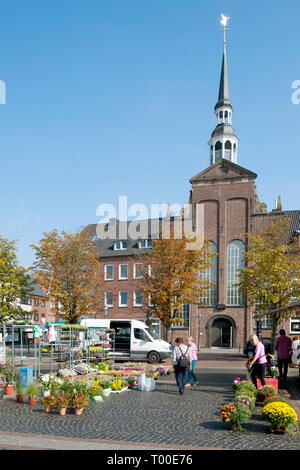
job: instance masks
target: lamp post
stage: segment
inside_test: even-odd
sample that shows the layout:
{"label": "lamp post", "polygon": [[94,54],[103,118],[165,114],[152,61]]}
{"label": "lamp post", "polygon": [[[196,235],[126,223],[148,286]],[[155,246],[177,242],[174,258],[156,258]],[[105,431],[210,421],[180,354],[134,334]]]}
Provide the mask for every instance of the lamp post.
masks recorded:
{"label": "lamp post", "polygon": [[200,321],[202,316],[201,313],[198,313],[197,318],[198,316],[198,351],[200,351],[200,339],[201,335],[200,328]]}

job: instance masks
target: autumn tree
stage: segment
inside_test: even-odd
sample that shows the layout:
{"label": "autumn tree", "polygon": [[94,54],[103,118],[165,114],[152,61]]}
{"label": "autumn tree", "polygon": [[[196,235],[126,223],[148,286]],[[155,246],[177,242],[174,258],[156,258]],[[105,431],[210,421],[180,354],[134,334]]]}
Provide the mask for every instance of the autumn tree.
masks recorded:
{"label": "autumn tree", "polygon": [[29,295],[33,288],[28,270],[22,267],[18,264],[16,252],[15,240],[11,241],[0,236],[0,323],[12,320],[18,320],[23,319],[28,313],[23,310],[20,305],[20,301],[23,296]]}
{"label": "autumn tree", "polygon": [[[248,242],[247,250],[244,255],[246,265],[239,273],[239,286],[246,294],[248,305],[252,307],[256,313],[272,318],[273,322],[273,345],[280,323],[285,319],[289,318],[295,313],[295,309],[281,309],[290,305],[293,300],[300,300],[300,251],[299,240],[291,238],[290,233],[290,219],[280,219],[275,222],[266,226],[255,235],[247,234]],[[275,314],[270,312],[276,310]]]}
{"label": "autumn tree", "polygon": [[142,274],[142,278],[140,282],[140,287],[143,293],[144,301],[144,305],[147,305],[147,310],[160,320],[164,326],[166,331],[166,339],[170,342],[170,330],[173,323],[183,322],[182,312],[183,304],[197,303],[200,304],[200,299],[212,285],[210,282],[200,279],[200,271],[206,269],[212,265],[211,260],[215,254],[211,251],[209,242],[205,241],[203,245],[199,245],[199,249],[187,249],[187,245],[192,241],[184,237],[177,239],[171,235],[169,239],[152,239],[152,249],[145,255],[139,256],[139,260],[143,263]]}
{"label": "autumn tree", "polygon": [[52,309],[57,316],[62,318],[70,324],[75,324],[81,315],[95,315],[102,304],[97,256],[94,243],[91,240],[87,228],[77,233],[67,233],[63,231],[60,234],[56,229],[48,233],[43,233],[44,237],[40,241],[38,245],[32,245],[35,251],[35,261],[33,266],[33,270],[36,279],[47,291],[50,298],[54,299],[55,307]]}

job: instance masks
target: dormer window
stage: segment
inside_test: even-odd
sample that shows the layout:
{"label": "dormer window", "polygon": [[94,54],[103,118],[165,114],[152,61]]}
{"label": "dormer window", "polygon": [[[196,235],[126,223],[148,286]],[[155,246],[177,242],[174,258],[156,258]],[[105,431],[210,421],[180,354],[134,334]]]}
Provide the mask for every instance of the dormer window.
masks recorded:
{"label": "dormer window", "polygon": [[152,248],[153,244],[152,245],[152,240],[150,239],[146,239],[142,240],[139,240],[139,248]]}
{"label": "dormer window", "polygon": [[127,250],[128,246],[128,242],[126,241],[115,241],[114,244],[114,250]]}

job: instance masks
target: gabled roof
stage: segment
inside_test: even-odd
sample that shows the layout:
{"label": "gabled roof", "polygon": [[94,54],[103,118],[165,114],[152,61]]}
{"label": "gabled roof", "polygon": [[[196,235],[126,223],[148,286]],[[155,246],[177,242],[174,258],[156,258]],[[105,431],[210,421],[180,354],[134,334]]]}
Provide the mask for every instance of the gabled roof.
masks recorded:
{"label": "gabled roof", "polygon": [[[257,179],[257,174],[226,159],[222,159],[210,166],[190,179],[191,184],[202,182],[223,181],[235,179],[241,179],[246,177],[252,179]],[[222,167],[220,168],[225,169],[225,173],[219,173],[216,171],[217,167]]]}

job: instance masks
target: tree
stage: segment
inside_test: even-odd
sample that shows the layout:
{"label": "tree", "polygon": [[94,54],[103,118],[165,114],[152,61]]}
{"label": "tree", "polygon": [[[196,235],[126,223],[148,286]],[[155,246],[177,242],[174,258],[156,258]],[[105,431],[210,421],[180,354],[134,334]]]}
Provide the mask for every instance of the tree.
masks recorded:
{"label": "tree", "polygon": [[23,310],[20,305],[20,301],[23,296],[29,295],[33,288],[29,272],[18,264],[16,252],[15,240],[11,241],[0,236],[0,323],[12,320],[24,319],[24,317],[29,314]]}
{"label": "tree", "polygon": [[200,270],[204,270],[212,265],[211,260],[216,254],[211,251],[209,242],[205,241],[203,245],[196,250],[187,249],[187,244],[191,242],[184,237],[180,239],[176,239],[171,235],[169,239],[163,239],[152,240],[153,245],[148,254],[138,256],[139,260],[143,262],[142,274],[142,278],[140,282],[140,287],[143,293],[147,310],[160,319],[166,330],[166,339],[170,342],[170,329],[173,323],[182,322],[182,310],[183,304],[197,303],[200,304],[200,299],[212,285],[210,282],[200,279]]}
{"label": "tree", "polygon": [[239,273],[239,288],[245,292],[249,306],[253,307],[259,314],[272,318],[273,322],[273,333],[272,338],[273,344],[278,331],[278,327],[281,321],[289,318],[295,314],[297,307],[293,308],[282,308],[290,306],[294,299],[300,301],[300,251],[299,240],[290,237],[290,219],[280,219],[275,222],[266,226],[257,233],[257,235],[246,234],[248,241],[247,251],[244,255],[246,266]]}
{"label": "tree", "polygon": [[100,280],[97,257],[94,242],[91,241],[89,233],[87,229],[75,234],[67,233],[63,231],[59,234],[55,228],[52,232],[46,233],[37,246],[32,245],[35,251],[35,261],[33,267],[33,271],[37,280],[48,292],[49,297],[55,300],[55,307],[52,309],[56,315],[62,318],[70,324],[75,324],[81,315],[92,315],[96,313],[100,307],[102,299],[100,288]]}

